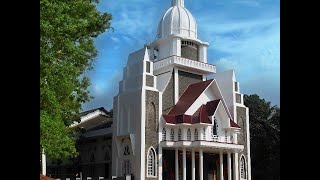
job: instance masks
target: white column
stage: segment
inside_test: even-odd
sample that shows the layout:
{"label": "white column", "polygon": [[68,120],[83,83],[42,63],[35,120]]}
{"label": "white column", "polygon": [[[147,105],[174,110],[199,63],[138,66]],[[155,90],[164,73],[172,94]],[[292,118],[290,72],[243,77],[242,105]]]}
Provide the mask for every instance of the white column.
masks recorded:
{"label": "white column", "polygon": [[183,148],[183,180],[186,180],[186,148]]}
{"label": "white column", "polygon": [[159,163],[158,168],[159,166],[158,173],[158,180],[162,180],[162,148],[163,147],[159,146],[159,155],[158,153],[159,157],[158,161]]}
{"label": "white column", "polygon": [[174,103],[176,104],[178,102],[179,96],[179,90],[178,75],[178,69],[176,68],[174,68]]}
{"label": "white column", "polygon": [[223,173],[223,154],[221,150],[220,152],[220,180],[224,180]]}
{"label": "white column", "polygon": [[175,180],[179,180],[179,170],[178,167],[179,169],[178,158],[178,149],[175,149]]}
{"label": "white column", "polygon": [[233,169],[234,173],[233,174],[234,180],[239,180],[239,176],[238,161],[238,153],[234,153],[233,164]]}
{"label": "white column", "polygon": [[195,151],[196,150],[192,149],[192,180],[195,180]]}
{"label": "white column", "polygon": [[228,180],[231,180],[232,179],[231,175],[232,177],[231,166],[231,154],[229,151],[227,155],[228,163],[227,161],[228,165]]}
{"label": "white column", "polygon": [[46,156],[44,152],[44,149],[42,149],[42,155],[41,159],[42,163],[42,173],[45,177],[46,173]]}
{"label": "white column", "polygon": [[199,180],[203,180],[203,151],[201,148],[199,151],[199,173],[200,177]]}

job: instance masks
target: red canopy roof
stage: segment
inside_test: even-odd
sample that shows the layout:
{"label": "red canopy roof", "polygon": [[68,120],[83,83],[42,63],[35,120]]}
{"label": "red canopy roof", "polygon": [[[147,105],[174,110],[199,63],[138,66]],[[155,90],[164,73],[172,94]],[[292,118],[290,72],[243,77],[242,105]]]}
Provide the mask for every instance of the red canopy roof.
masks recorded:
{"label": "red canopy roof", "polygon": [[201,94],[211,83],[214,80],[212,79],[210,80],[209,80],[193,84],[190,84],[185,91],[181,96],[179,99],[179,100],[176,105],[172,108],[168,114],[169,115],[180,115],[184,114],[193,103]]}
{"label": "red canopy roof", "polygon": [[206,105],[201,105],[199,109],[192,115],[187,115],[183,114],[179,115],[173,115],[169,114],[167,115],[163,115],[163,116],[167,123],[175,124],[186,123],[190,124],[201,123],[206,123],[210,124],[212,123],[210,119],[209,120],[209,116],[212,116],[216,110],[220,101],[220,99],[218,100],[211,101],[206,103]]}

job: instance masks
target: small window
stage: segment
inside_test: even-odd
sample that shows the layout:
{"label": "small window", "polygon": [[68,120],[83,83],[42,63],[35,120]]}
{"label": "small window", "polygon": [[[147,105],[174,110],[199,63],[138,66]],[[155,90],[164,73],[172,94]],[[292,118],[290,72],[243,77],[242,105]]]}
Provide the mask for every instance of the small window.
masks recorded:
{"label": "small window", "polygon": [[195,129],[194,134],[194,139],[197,140],[198,140],[198,131],[199,130]]}
{"label": "small window", "polygon": [[174,131],[175,130],[171,129],[170,136],[170,140],[173,141],[174,141]]}
{"label": "small window", "polygon": [[241,94],[236,93],[236,103],[240,103],[241,105]]}
{"label": "small window", "polygon": [[153,148],[151,148],[148,153],[147,160],[147,168],[148,176],[156,176],[156,156],[155,152]]}
{"label": "small window", "polygon": [[203,128],[203,140],[206,140],[206,130],[207,129]]}
{"label": "small window", "polygon": [[159,55],[159,51],[156,49],[154,49],[154,60],[157,60]]}
{"label": "small window", "polygon": [[178,132],[178,141],[181,141],[182,137],[181,129],[179,129]]}
{"label": "small window", "polygon": [[241,179],[247,179],[246,164],[244,156],[242,154],[240,162],[240,175]]}
{"label": "small window", "polygon": [[235,90],[237,93],[238,91],[238,82],[234,82]]}
{"label": "small window", "polygon": [[146,72],[149,73],[150,73],[150,62],[148,61],[146,61]]}
{"label": "small window", "polygon": [[187,131],[187,141],[191,141],[191,130],[189,128]]}
{"label": "small window", "polygon": [[167,129],[163,128],[162,135],[162,140],[165,141],[166,141],[166,130]]}

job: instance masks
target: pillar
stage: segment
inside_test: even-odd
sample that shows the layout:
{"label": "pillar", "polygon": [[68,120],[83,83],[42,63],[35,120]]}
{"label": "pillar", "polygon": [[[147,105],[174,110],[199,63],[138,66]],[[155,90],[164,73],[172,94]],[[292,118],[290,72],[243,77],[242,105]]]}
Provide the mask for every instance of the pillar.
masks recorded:
{"label": "pillar", "polygon": [[228,180],[232,180],[231,164],[231,154],[229,151],[227,155],[228,163],[227,161],[228,165]]}
{"label": "pillar", "polygon": [[238,160],[238,153],[234,153],[233,164],[233,168],[234,174],[233,172],[234,180],[239,180],[239,175]]}
{"label": "pillar", "polygon": [[42,165],[42,173],[45,177],[46,173],[46,156],[44,152],[44,149],[42,149],[42,155],[41,159]]}
{"label": "pillar", "polygon": [[183,148],[183,180],[186,180],[186,148]]}
{"label": "pillar", "polygon": [[223,173],[223,154],[221,150],[219,156],[220,154],[220,180],[224,180]]}
{"label": "pillar", "polygon": [[178,149],[175,149],[175,180],[179,180],[179,170],[178,167],[179,169],[178,158]]}
{"label": "pillar", "polygon": [[163,163],[162,162],[163,158],[162,154],[163,152],[162,153],[162,148],[163,147],[159,146],[159,154],[158,152],[159,158],[158,156],[159,160],[158,158],[159,165],[158,168],[159,166],[158,173],[158,180],[162,180],[162,167]]}
{"label": "pillar", "polygon": [[199,180],[203,180],[203,151],[201,148],[199,151],[199,177],[200,175]]}
{"label": "pillar", "polygon": [[195,180],[195,151],[196,150],[192,149],[192,180]]}
{"label": "pillar", "polygon": [[179,96],[179,86],[178,77],[179,79],[178,74],[178,69],[174,68],[174,103],[176,104],[178,102]]}

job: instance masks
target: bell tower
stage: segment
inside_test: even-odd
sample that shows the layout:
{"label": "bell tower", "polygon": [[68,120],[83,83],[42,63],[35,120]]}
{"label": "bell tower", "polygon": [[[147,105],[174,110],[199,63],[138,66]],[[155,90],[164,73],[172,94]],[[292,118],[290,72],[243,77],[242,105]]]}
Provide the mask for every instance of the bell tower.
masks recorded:
{"label": "bell tower", "polygon": [[[208,43],[198,39],[197,30],[197,24],[196,20],[189,10],[186,9],[184,5],[184,0],[172,0],[171,6],[164,14],[159,21],[157,33],[157,38],[150,44],[148,46],[151,57],[151,60],[154,64],[154,69],[153,73],[159,80],[157,84],[158,90],[164,92],[167,85],[171,86],[172,91],[167,96],[174,96],[170,98],[174,101],[168,104],[174,104],[178,101],[179,97],[189,84],[206,80],[207,75],[217,72],[215,66],[207,63],[207,51]],[[172,105],[168,105],[169,108]]]}

